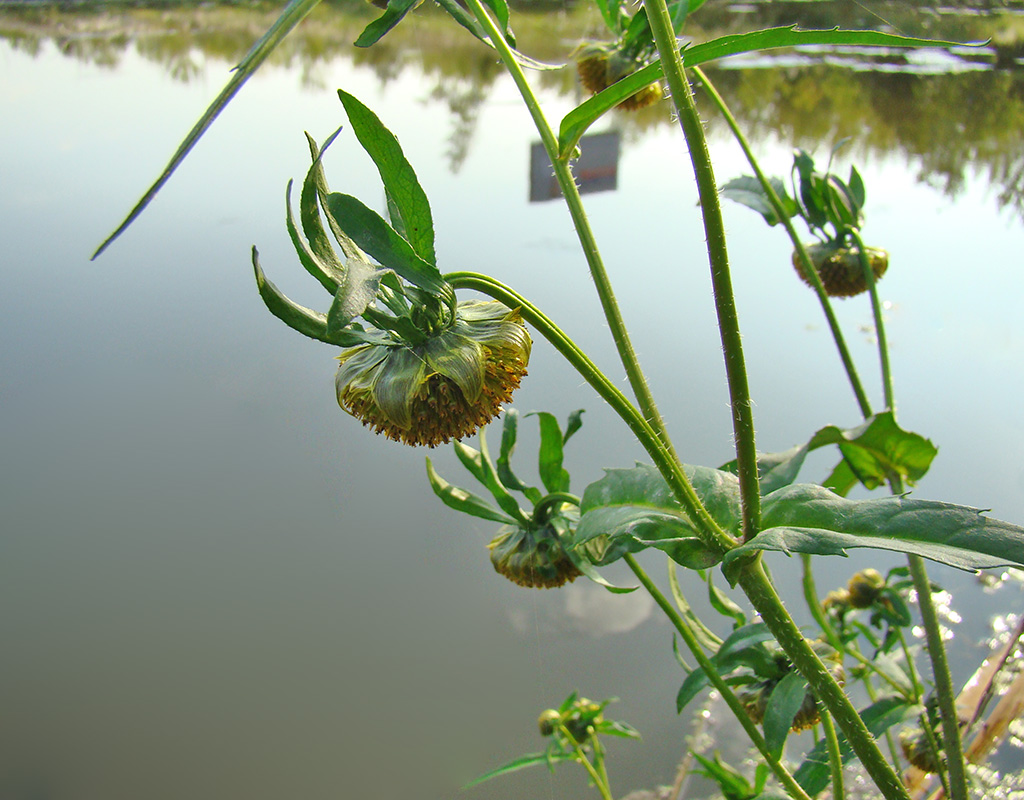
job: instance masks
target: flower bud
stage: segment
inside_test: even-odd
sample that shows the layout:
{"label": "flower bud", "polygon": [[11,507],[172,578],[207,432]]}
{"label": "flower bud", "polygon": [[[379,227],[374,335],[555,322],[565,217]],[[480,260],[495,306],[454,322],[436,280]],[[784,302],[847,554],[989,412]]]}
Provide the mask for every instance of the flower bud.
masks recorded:
{"label": "flower bud", "polygon": [[574,580],[581,574],[566,552],[555,531],[549,526],[532,529],[508,526],[487,546],[491,551],[491,561],[496,571],[520,586],[536,588],[556,588]]}
{"label": "flower bud", "polygon": [[862,609],[867,608],[874,604],[885,584],[885,580],[879,572],[871,567],[857,573],[849,580],[848,591],[850,605],[855,608]]}

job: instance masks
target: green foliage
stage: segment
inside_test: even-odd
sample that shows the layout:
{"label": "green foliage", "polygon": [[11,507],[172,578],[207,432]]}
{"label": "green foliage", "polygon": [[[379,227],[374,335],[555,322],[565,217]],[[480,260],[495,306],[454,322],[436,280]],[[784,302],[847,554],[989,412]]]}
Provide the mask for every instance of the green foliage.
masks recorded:
{"label": "green foliage", "polygon": [[763,550],[820,555],[845,555],[846,549],[865,547],[915,554],[959,569],[974,570],[1005,566],[1024,566],[1024,528],[985,516],[977,509],[946,503],[898,496],[865,500],[848,500],[819,485],[800,484],[781,489],[763,498],[763,529],[756,537],[726,554],[724,566],[728,574],[731,567],[739,566],[747,555]]}

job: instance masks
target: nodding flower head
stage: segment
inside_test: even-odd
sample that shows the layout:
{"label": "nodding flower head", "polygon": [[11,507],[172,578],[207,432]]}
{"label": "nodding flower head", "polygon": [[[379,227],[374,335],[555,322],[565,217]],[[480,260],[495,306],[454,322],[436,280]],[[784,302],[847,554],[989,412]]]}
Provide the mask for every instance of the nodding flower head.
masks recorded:
{"label": "nodding flower head", "polygon": [[[612,45],[604,44],[591,44],[580,50],[577,60],[577,72],[584,87],[592,94],[597,94],[645,66],[643,62],[624,54]],[[629,111],[634,111],[650,105],[662,98],[663,94],[660,84],[656,82],[648,85],[619,103],[617,107]]]}
{"label": "nodding flower head", "polygon": [[534,588],[556,588],[573,581],[582,574],[567,553],[553,527],[547,525],[533,529],[509,526],[503,529],[489,545],[491,561],[496,571],[517,585]]}
{"label": "nodding flower head", "polygon": [[416,343],[405,341],[362,345],[348,349],[340,355],[336,383],[338,403],[367,426],[393,440],[431,447],[470,435],[499,414],[526,373],[532,342],[518,313],[495,301],[472,301],[458,304],[449,325]]}
{"label": "nodding flower head", "polygon": [[[495,301],[457,302],[454,289],[437,268],[430,208],[425,195],[391,132],[353,96],[338,92],[361,141],[390,141],[385,154],[375,147],[368,151],[378,162],[388,195],[390,223],[353,197],[328,191],[322,165],[323,149],[307,136],[313,163],[303,183],[299,220],[302,232],[292,213],[289,184],[286,223],[301,264],[334,298],[326,314],[306,308],[287,298],[264,276],[254,247],[253,260],[259,292],[270,311],[292,328],[309,337],[342,348],[335,381],[338,404],[376,432],[406,444],[434,446],[465,437],[497,416],[525,375],[532,342],[519,312]],[[334,249],[327,231],[333,232],[341,252]]]}

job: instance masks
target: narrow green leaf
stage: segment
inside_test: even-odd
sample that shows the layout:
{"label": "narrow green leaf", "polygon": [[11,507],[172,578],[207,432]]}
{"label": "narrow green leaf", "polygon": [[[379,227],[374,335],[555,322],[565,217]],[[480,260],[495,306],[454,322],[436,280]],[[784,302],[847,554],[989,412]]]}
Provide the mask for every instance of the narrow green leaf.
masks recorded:
{"label": "narrow green leaf", "polygon": [[849,181],[849,185],[858,209],[862,209],[866,201],[866,192],[863,180],[856,167],[851,165]]}
{"label": "narrow green leaf", "polygon": [[427,456],[426,463],[428,478],[432,489],[444,504],[457,511],[488,520],[510,525],[517,525],[516,521],[497,510],[483,499],[449,483],[439,476],[434,469],[431,460]]}
{"label": "narrow green leaf", "polygon": [[304,178],[300,198],[300,220],[306,243],[301,240],[295,228],[290,205],[290,182],[288,198],[288,230],[303,265],[331,294],[335,293],[344,273],[344,265],[338,258],[322,225],[318,195],[320,183],[326,188],[326,180],[323,174],[322,157],[326,149],[340,133],[340,127],[325,142],[321,149],[309,134],[305,134],[313,163]]}
{"label": "narrow green leaf", "polygon": [[485,433],[481,429],[480,438],[482,450],[478,451],[457,440],[454,444],[454,449],[460,460],[485,487],[489,490],[500,508],[520,525],[530,525],[530,519],[522,510],[498,478],[493,465],[486,451],[486,440]]}
{"label": "narrow green leaf", "polygon": [[393,270],[410,283],[434,294],[440,294],[446,285],[437,267],[429,263],[416,254],[410,244],[404,239],[376,213],[352,196],[332,192],[326,199],[327,210],[358,246],[385,267]]}
{"label": "narrow green leaf", "polygon": [[717,783],[726,798],[750,797],[753,789],[744,775],[723,761],[716,751],[713,755],[713,760],[694,751],[693,755],[705,769],[701,770],[694,770],[697,774],[701,774]]}
{"label": "narrow green leaf", "polygon": [[369,47],[378,41],[404,18],[406,14],[418,4],[421,0],[389,0],[383,14],[370,23],[366,27],[354,43],[355,47]]}
{"label": "narrow green leaf", "polygon": [[462,787],[464,791],[494,778],[504,775],[529,767],[540,765],[548,765],[553,762],[557,763],[575,760],[575,755],[571,753],[550,753],[544,752],[524,755],[473,780]]}
{"label": "narrow green leaf", "polygon": [[515,448],[518,430],[519,412],[512,408],[508,408],[504,413],[501,446],[496,465],[496,470],[499,480],[510,489],[523,492],[529,501],[535,505],[540,502],[543,496],[539,490],[523,483],[514,473],[511,467],[510,460]]}
{"label": "narrow green leaf", "polygon": [[358,140],[376,165],[388,195],[400,215],[404,229],[403,234],[417,255],[432,266],[436,264],[433,223],[428,199],[398,141],[373,112],[353,96],[341,90],[337,91]]}
{"label": "narrow green leaf", "polygon": [[689,622],[692,631],[701,645],[710,652],[716,652],[722,643],[722,639],[707,627],[693,611],[689,603],[683,594],[678,578],[674,562],[668,561],[668,573],[671,592],[681,615]]}
{"label": "narrow green leaf", "polygon": [[563,438],[563,445],[567,443],[572,436],[582,427],[582,416],[585,412],[585,409],[577,409],[568,416],[566,428]]}
{"label": "narrow green leaf", "polygon": [[725,567],[759,550],[820,555],[845,555],[847,549],[863,547],[915,554],[959,569],[974,570],[1004,566],[1024,566],[1024,528],[984,516],[980,510],[941,502],[900,497],[850,501],[818,485],[798,484],[775,492],[763,499],[762,533],[726,554]]}
{"label": "narrow green leaf", "polygon": [[[863,709],[859,713],[869,731],[876,737],[882,736],[886,730],[911,718],[919,716],[923,709],[919,706],[909,704],[900,697],[891,696],[882,698]],[[796,780],[810,796],[815,797],[829,785],[831,774],[830,763],[826,744],[823,739],[809,752],[805,755],[804,760],[794,774]],[[841,762],[845,764],[853,758],[853,751],[841,730],[836,730],[840,743]]]}
{"label": "narrow green leaf", "polygon": [[807,691],[807,682],[803,675],[793,670],[778,682],[771,692],[765,712],[763,723],[766,744],[769,750],[777,758],[781,757],[782,751],[794,719],[803,704]]}
{"label": "narrow green leaf", "polygon": [[550,412],[535,412],[531,414],[537,417],[540,425],[539,472],[542,482],[548,492],[564,492],[569,490],[570,484],[570,475],[563,467],[563,434],[556,418]]}
{"label": "narrow green leaf", "polygon": [[148,205],[213,122],[234,96],[287,34],[319,4],[320,0],[291,0],[271,27],[254,45],[233,71],[226,85],[185,137],[160,175],[114,232],[98,247],[92,258],[96,258],[129,227]]}
{"label": "narrow green leaf", "polygon": [[259,293],[269,311],[292,329],[309,337],[326,343],[344,347],[355,345],[369,340],[359,332],[343,331],[329,332],[327,319],[324,315],[296,303],[280,292],[274,284],[267,279],[260,265],[257,250],[253,246],[252,259]]}
{"label": "narrow green leaf", "polygon": [[726,639],[713,659],[715,664],[726,663],[735,654],[773,638],[765,623],[751,623],[743,625],[732,632]]}
{"label": "narrow green leaf", "polygon": [[510,20],[509,9],[506,0],[483,0],[486,6],[494,13],[497,18],[498,25],[507,44],[513,49],[517,46],[515,36],[510,26]]}
{"label": "narrow green leaf", "polygon": [[[786,47],[797,47],[811,45],[849,45],[895,47],[938,47],[961,46],[960,43],[906,37],[872,31],[818,30],[799,30],[794,26],[786,26],[739,34],[727,35],[698,45],[686,46],[681,50],[684,66],[690,67],[729,56],[748,52]],[[561,122],[558,139],[560,158],[568,158],[587,129],[608,111],[639,90],[662,77],[661,63],[655,62],[621,80],[589,99],[565,116]]]}
{"label": "narrow green leaf", "polygon": [[746,616],[738,605],[716,587],[709,572],[707,581],[709,601],[713,608],[720,614],[728,617],[734,620],[737,625],[746,625]]}

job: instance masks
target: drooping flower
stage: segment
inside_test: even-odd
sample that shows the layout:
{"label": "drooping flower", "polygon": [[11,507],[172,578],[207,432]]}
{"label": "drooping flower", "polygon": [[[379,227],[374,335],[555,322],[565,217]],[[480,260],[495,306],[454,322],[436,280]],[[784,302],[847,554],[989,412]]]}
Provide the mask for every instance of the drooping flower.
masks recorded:
{"label": "drooping flower", "polygon": [[376,432],[406,444],[434,446],[467,436],[497,416],[525,375],[531,348],[531,339],[518,313],[495,301],[471,301],[458,304],[449,325],[418,342],[402,341],[366,344],[347,349],[338,358],[340,365],[335,379],[339,405]]}
{"label": "drooping flower", "polygon": [[530,528],[518,526],[506,526],[489,544],[491,562],[497,572],[518,585],[531,588],[556,588],[573,581],[582,574],[564,548],[554,527],[548,526]]}
{"label": "drooping flower", "polygon": [[[612,45],[595,43],[583,47],[578,54],[576,63],[578,74],[583,85],[591,94],[597,94],[643,67],[642,61],[629,57]],[[662,98],[663,92],[660,83],[654,82],[641,89],[618,104],[618,108],[629,111],[633,111],[649,106]]]}
{"label": "drooping flower", "polygon": [[[826,243],[815,243],[807,247],[808,253],[827,294],[832,297],[853,297],[867,291],[868,287],[866,277],[861,265],[859,252],[855,247],[842,246],[839,242],[831,241]],[[887,251],[877,248],[867,247],[866,252],[875,280],[880,279],[888,269],[889,257]],[[793,250],[792,262],[801,280],[809,286],[814,286],[797,251]]]}
{"label": "drooping flower", "polygon": [[[323,152],[337,133],[321,149],[307,134],[312,164],[302,185],[299,228],[287,200],[287,227],[302,265],[334,299],[326,315],[298,305],[281,293],[264,275],[254,247],[253,260],[259,292],[270,311],[290,327],[307,336],[342,348],[336,379],[336,394],[340,406],[378,433],[407,444],[434,446],[467,436],[498,415],[526,373],[532,342],[518,311],[495,301],[457,302],[455,291],[437,268],[431,212],[426,195],[393,135],[370,110],[349,94],[338,91],[358,139],[378,166],[388,199],[388,221],[352,196],[329,192],[322,165]],[[332,232],[341,252],[335,252],[327,230]]]}

